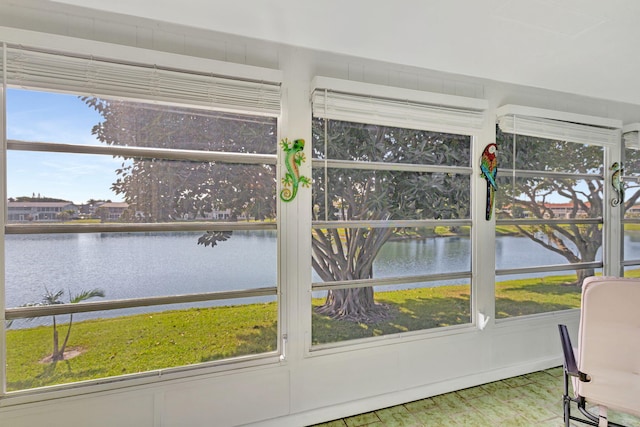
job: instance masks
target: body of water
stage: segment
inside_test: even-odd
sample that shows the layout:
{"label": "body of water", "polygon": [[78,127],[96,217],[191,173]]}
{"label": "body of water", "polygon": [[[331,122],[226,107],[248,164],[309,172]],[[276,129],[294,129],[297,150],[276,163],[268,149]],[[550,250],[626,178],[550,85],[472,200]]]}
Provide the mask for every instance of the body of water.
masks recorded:
{"label": "body of water", "polygon": [[[100,287],[106,292],[106,299],[116,299],[246,289],[277,286],[277,245],[275,231],[236,231],[228,241],[221,242],[214,248],[196,245],[200,233],[132,234],[107,235],[98,233],[90,234],[6,235],[6,307],[13,307],[40,301],[46,289],[53,292],[65,290],[64,301],[68,301],[68,294]],[[443,237],[420,240],[389,241],[383,248],[374,265],[374,277],[407,276],[471,270],[471,241],[464,237]],[[506,236],[496,238],[497,269],[567,263],[563,257],[545,249],[527,238]],[[640,234],[625,236],[625,249],[628,259],[640,257]],[[435,286],[443,283],[408,284],[404,287]],[[446,283],[469,283],[466,279]],[[312,281],[321,281],[314,273]]]}
{"label": "body of water", "polygon": [[234,290],[276,286],[277,276],[276,231],[238,231],[228,240],[212,248],[196,244],[201,233],[127,234],[61,234],[39,235],[6,235],[6,306],[10,307],[40,301],[46,288],[54,292],[60,289],[74,293],[95,288],[103,288],[107,299],[117,299]]}

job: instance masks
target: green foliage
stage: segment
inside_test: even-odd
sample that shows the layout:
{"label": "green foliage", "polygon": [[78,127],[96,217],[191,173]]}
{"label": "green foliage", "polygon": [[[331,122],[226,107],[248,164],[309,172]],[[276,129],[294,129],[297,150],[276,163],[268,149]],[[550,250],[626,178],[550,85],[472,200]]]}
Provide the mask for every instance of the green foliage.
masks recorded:
{"label": "green foliage", "polygon": [[[71,314],[67,326],[67,332],[61,348],[59,345],[58,324],[56,320],[56,315],[52,316],[53,348],[50,359],[54,362],[64,359],[65,355],[65,350],[69,339],[73,321],[73,314]],[[23,304],[23,307],[44,306],[63,304],[61,298],[64,294],[64,290],[59,290],[55,292],[51,292],[46,286],[41,302]],[[81,302],[94,297],[104,297],[105,293],[102,289],[96,288],[88,291],[84,290],[74,295],[69,290],[69,303],[73,304]],[[12,325],[8,322],[7,327]]]}
{"label": "green foliage", "polygon": [[[123,196],[136,216],[130,220],[149,222],[159,222],[178,219],[197,219],[212,211],[230,209],[232,217],[244,215],[262,219],[275,217],[275,168],[271,165],[236,164],[223,162],[198,162],[125,157],[116,172],[118,177],[111,187],[114,192]],[[132,146],[148,148],[246,153],[276,154],[276,119],[216,112],[190,108],[179,108],[140,103],[84,97],[85,103],[100,113],[104,120],[93,127],[92,132],[100,141],[108,145]]]}
{"label": "green foliage", "polygon": [[[604,186],[608,181],[602,178],[610,173],[608,166],[604,165],[604,153],[602,147],[528,136],[506,134],[497,129],[497,141],[499,149],[499,167],[533,172],[515,178],[498,174],[499,186],[496,206],[498,218],[530,218],[542,220],[580,219],[585,218],[594,219],[603,218],[603,206],[610,202],[603,199]],[[594,261],[602,244],[602,225],[596,222],[579,224],[549,224],[534,226],[515,226],[517,234],[527,237],[549,251],[565,257],[569,263],[590,262]],[[625,204],[627,208],[635,204],[640,196],[640,190],[628,192]],[[575,283],[581,285],[583,279],[594,274],[594,269],[578,270]],[[551,208],[554,203],[565,203],[568,207],[566,213],[559,214]],[[542,172],[556,174],[544,176]]]}
{"label": "green foliage", "polygon": [[[352,168],[330,168],[314,170],[313,202],[315,219],[356,221],[360,220],[469,219],[470,199],[470,176],[463,174],[389,170],[396,164],[470,167],[471,140],[468,136],[330,120],[313,119],[313,158],[343,161],[356,161],[368,166],[373,162],[384,163],[384,167],[378,166],[375,170]],[[394,234],[393,228],[350,228],[314,230],[312,267],[324,281],[354,280],[370,278],[374,261],[381,248]],[[367,319],[384,316],[383,309],[373,304],[373,292],[346,289],[329,291],[326,303],[315,311],[334,318]]]}
{"label": "green foliage", "polygon": [[35,195],[31,197],[27,196],[21,196],[17,197],[14,199],[10,199],[10,201],[23,202],[57,202],[72,203],[72,202],[67,200],[56,198],[46,197],[38,195],[36,197]]}
{"label": "green foliage", "polygon": [[[468,218],[469,213],[470,181],[468,176],[448,173],[405,172],[385,170],[367,170],[350,168],[321,170],[314,174],[313,204],[318,207],[317,213],[319,218],[325,218],[325,209],[329,219],[336,219],[336,214],[345,219],[357,220],[378,219],[445,219]],[[466,136],[427,131],[380,126],[331,120],[327,122],[327,141],[325,153],[325,121],[316,118],[313,122],[313,158],[367,162],[401,163],[415,165],[455,166],[470,167],[470,138]],[[325,206],[325,192],[329,205]]]}

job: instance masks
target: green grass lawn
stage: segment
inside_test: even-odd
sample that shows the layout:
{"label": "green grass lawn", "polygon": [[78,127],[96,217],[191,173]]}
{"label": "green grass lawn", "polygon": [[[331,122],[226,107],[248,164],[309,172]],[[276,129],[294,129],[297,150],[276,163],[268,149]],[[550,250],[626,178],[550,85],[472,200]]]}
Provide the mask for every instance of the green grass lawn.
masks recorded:
{"label": "green grass lawn", "polygon": [[[53,364],[40,362],[52,351],[52,326],[41,326],[33,328],[7,331],[7,390],[13,390],[134,373],[156,369],[193,364],[237,356],[266,352],[276,350],[276,303],[201,309],[192,309],[74,322],[67,348],[78,350],[81,354],[76,357]],[[66,332],[66,325],[61,325],[59,334],[62,338]]]}
{"label": "green grass lawn", "polygon": [[[52,326],[42,326],[26,329],[8,329],[7,334],[7,387],[9,391],[134,373],[176,366],[188,365],[228,358],[274,351],[277,347],[277,303],[266,303],[235,306],[179,310],[74,322],[68,347],[80,353],[75,357],[55,363],[42,363],[43,359],[52,352]],[[312,342],[319,344],[471,323],[469,286],[458,285],[376,293],[376,301],[387,306],[391,314],[387,320],[372,324],[333,320],[313,313],[312,330]],[[580,289],[570,283],[576,276],[555,276],[542,279],[517,280],[501,282],[496,285],[496,313],[498,318],[503,318],[580,307]],[[66,325],[60,325],[61,342],[66,331]],[[323,300],[315,299],[313,305],[321,305]]]}

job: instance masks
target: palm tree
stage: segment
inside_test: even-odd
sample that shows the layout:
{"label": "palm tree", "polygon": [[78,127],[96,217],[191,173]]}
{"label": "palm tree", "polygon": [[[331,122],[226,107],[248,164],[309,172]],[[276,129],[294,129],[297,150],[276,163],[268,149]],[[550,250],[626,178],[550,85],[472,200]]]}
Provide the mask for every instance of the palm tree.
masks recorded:
{"label": "palm tree", "polygon": [[[70,314],[70,319],[64,341],[61,347],[59,347],[59,338],[56,319],[55,315],[52,316],[53,322],[53,351],[51,357],[51,362],[56,362],[64,359],[64,354],[68,341],[73,321],[73,314]],[[64,290],[59,290],[54,293],[50,291],[45,287],[45,292],[41,302],[25,304],[24,306],[45,306],[65,303],[60,299],[64,294]],[[96,288],[88,291],[84,290],[74,296],[69,290],[69,303],[78,303],[94,297],[104,297],[105,293],[102,289]]]}

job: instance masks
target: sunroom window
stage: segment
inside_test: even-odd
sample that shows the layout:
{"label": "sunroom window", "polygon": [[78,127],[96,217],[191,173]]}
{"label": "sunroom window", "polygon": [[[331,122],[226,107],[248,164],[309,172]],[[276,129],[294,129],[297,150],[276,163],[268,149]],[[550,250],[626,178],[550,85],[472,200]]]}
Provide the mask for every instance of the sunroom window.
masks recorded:
{"label": "sunroom window", "polygon": [[[483,120],[481,111],[392,100],[317,88],[313,98],[313,220],[312,243],[313,286],[312,345],[317,346],[387,335],[472,324],[471,243],[471,156],[474,132]],[[322,80],[320,84],[337,85],[342,83]],[[355,85],[364,90],[372,89],[367,85]]]}
{"label": "sunroom window", "polygon": [[601,273],[603,266],[603,219],[608,209],[610,191],[605,186],[607,170],[604,164],[608,149],[619,143],[619,125],[617,121],[602,119],[591,122],[589,117],[555,117],[553,112],[506,105],[498,110],[497,142],[499,155],[498,194],[496,202],[496,318],[505,318],[549,312],[579,307],[581,285],[584,278]]}
{"label": "sunroom window", "polygon": [[[122,64],[6,46],[6,185],[4,235],[4,320],[6,349],[4,393],[126,375],[153,376],[177,367],[210,365],[277,355],[278,339],[276,183],[277,119],[279,112],[279,84],[256,83],[131,64]],[[84,69],[89,82],[75,78]]]}
{"label": "sunroom window", "polygon": [[621,181],[624,187],[624,194],[623,239],[623,258],[624,273],[625,277],[636,277],[640,276],[640,176],[640,124],[635,123],[624,127],[623,139],[624,143],[624,158],[621,176]]}

